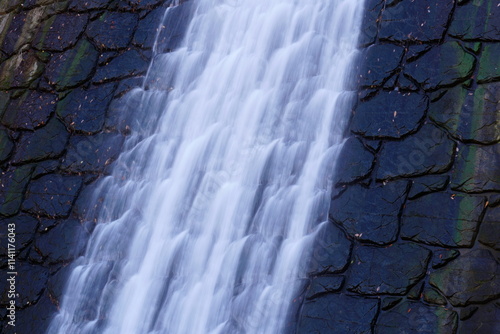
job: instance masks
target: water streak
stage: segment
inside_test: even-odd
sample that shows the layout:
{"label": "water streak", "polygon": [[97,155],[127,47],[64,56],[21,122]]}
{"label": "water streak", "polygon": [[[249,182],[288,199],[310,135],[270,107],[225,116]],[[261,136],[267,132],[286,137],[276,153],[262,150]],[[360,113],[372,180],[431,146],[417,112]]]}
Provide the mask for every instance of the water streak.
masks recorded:
{"label": "water streak", "polygon": [[173,53],[156,54],[144,86],[129,93],[129,106],[134,106],[130,135],[111,175],[101,181],[93,206],[102,198],[96,226],[84,256],[76,261],[59,312],[52,322],[48,333],[70,333],[141,334],[150,333],[189,334],[221,333],[274,334],[290,331],[294,301],[308,273],[306,254],[319,225],[327,220],[332,176],[353,94],[348,85],[354,57],[363,0],[269,0],[235,1],[199,0],[193,3],[193,15],[182,46]]}

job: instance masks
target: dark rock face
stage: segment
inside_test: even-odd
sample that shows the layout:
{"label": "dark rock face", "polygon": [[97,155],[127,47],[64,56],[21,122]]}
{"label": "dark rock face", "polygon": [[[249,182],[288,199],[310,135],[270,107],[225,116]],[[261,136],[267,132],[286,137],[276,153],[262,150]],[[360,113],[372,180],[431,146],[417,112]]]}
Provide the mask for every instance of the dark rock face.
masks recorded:
{"label": "dark rock face", "polygon": [[408,197],[410,199],[414,199],[420,196],[430,193],[443,190],[445,189],[449,181],[449,177],[445,175],[427,175],[429,176],[424,176],[413,180],[411,186]]}
{"label": "dark rock face", "polygon": [[33,47],[39,50],[48,51],[63,51],[75,45],[76,41],[78,41],[78,37],[83,33],[88,20],[88,14],[61,14],[59,15],[55,15],[48,19],[39,29],[33,41]]}
{"label": "dark rock face", "polygon": [[452,20],[449,30],[449,35],[455,37],[467,40],[494,41],[498,41],[498,37],[500,33],[500,24],[497,18],[500,13],[500,9],[496,4],[494,0],[482,0],[480,1],[469,1],[465,5],[457,7]]}
{"label": "dark rock face", "polygon": [[402,47],[384,44],[376,44],[366,49],[360,71],[358,82],[361,86],[372,87],[376,87],[382,85],[393,74],[399,66],[404,50]]}
{"label": "dark rock face", "polygon": [[[359,315],[359,323],[372,322],[370,333],[413,333],[486,334],[500,332],[499,317],[499,271],[500,145],[500,72],[499,67],[500,37],[498,16],[500,8],[493,0],[422,1],[400,0],[367,0],[359,44],[362,49],[356,77],[359,87],[357,104],[353,109],[348,138],[335,171],[333,198],[330,209],[330,219],[352,239],[352,252],[349,263],[342,273],[344,284],[337,276],[313,276],[300,316],[298,333],[332,333],[339,325],[341,333],[360,333],[367,330],[347,321],[340,325],[333,321],[339,317],[329,309],[332,300],[344,298],[362,299],[369,303],[375,298],[380,299],[380,308],[374,319],[372,314]],[[355,305],[346,301],[336,310],[348,316]]]}
{"label": "dark rock face", "polygon": [[57,96],[55,94],[33,91],[26,91],[22,96],[15,100],[11,100],[2,119],[2,124],[9,128],[19,130],[32,130],[47,123],[51,115],[54,111],[57,100]]}
{"label": "dark rock face", "polygon": [[113,92],[115,87],[114,83],[88,89],[77,89],[73,90],[62,100],[58,103],[57,110],[57,114],[69,129],[80,132],[91,134],[96,133],[102,130],[104,123],[106,111],[113,97]]}
{"label": "dark rock face", "polygon": [[30,183],[26,193],[27,195],[22,207],[23,211],[29,212],[34,214],[52,217],[67,217],[71,209],[73,203],[79,191],[82,184],[81,178],[74,176],[47,175]]}
{"label": "dark rock face", "polygon": [[54,55],[49,62],[46,69],[44,77],[49,86],[54,87],[57,91],[77,86],[88,80],[97,61],[98,53],[92,44],[82,38],[75,47],[61,54]]}
{"label": "dark rock face", "polygon": [[367,102],[361,102],[358,106],[353,118],[351,127],[353,132],[360,134],[366,137],[387,138],[399,138],[409,133],[416,131],[427,109],[428,102],[426,96],[415,93],[401,93],[394,91],[389,92],[382,92]]}
{"label": "dark rock face", "polygon": [[[409,64],[405,67],[404,74],[418,83],[426,90],[431,90],[456,84],[464,81],[471,76],[474,65],[474,57],[465,51],[461,45],[457,42],[449,42],[444,44],[439,48],[433,48],[416,61]],[[447,62],[440,63],[444,58]]]}
{"label": "dark rock face", "polygon": [[0,130],[0,162],[5,161],[10,155],[14,147],[13,141],[5,130]]}
{"label": "dark rock face", "polygon": [[74,173],[102,173],[105,167],[111,163],[119,154],[123,137],[119,135],[111,133],[101,133],[93,136],[73,136],[70,140],[66,155],[63,157],[61,168],[66,171]]}
{"label": "dark rock face", "polygon": [[[16,298],[16,327],[9,326],[5,306],[9,304],[7,280],[0,281],[1,333],[20,334],[44,333],[61,300],[67,274],[73,260],[83,253],[90,232],[95,226],[89,204],[97,180],[109,171],[109,167],[119,154],[125,136],[130,133],[130,122],[124,112],[137,105],[123,105],[130,100],[123,96],[133,88],[141,86],[152,56],[152,43],[167,7],[173,4],[171,0],[83,0],[34,0],[18,1],[0,1],[0,234],[7,235],[9,223],[16,225],[16,288],[19,294]],[[190,9],[171,10],[183,14],[179,17],[169,17],[170,22],[162,25],[164,39],[170,40],[169,49],[178,43],[189,20]],[[326,265],[334,271],[344,270],[350,255],[350,243],[340,230],[338,244],[345,250],[334,267]],[[7,249],[3,238],[0,253],[7,257]],[[113,112],[108,112],[114,99]]]}
{"label": "dark rock face", "polygon": [[105,12],[95,20],[89,24],[86,34],[98,47],[105,49],[118,49],[127,47],[129,44],[138,21],[138,17],[137,14],[130,13],[110,12]]}
{"label": "dark rock face", "polygon": [[361,179],[368,175],[371,170],[374,158],[374,155],[365,147],[361,141],[354,137],[350,137],[345,143],[345,147],[338,158],[337,163],[337,168],[345,172],[334,175],[334,184],[339,184],[350,183]]}
{"label": "dark rock face", "polygon": [[381,313],[375,327],[375,333],[380,334],[392,333],[396,334],[405,333],[423,333],[432,334],[436,332],[450,334],[456,333],[458,317],[456,313],[441,307],[425,306],[420,303],[409,301],[401,304],[386,312]]}
{"label": "dark rock face", "polygon": [[386,186],[367,189],[360,186],[351,186],[337,199],[332,202],[330,212],[331,219],[342,226],[351,237],[364,241],[380,244],[388,244],[396,240],[397,236],[399,220],[398,216],[404,200],[407,187],[405,183],[391,183]]}
{"label": "dark rock face", "polygon": [[40,235],[35,241],[34,248],[40,257],[46,262],[50,264],[59,263],[67,263],[82,251],[86,241],[85,234],[86,233],[78,220],[69,220],[62,223],[58,224],[47,232]]}
{"label": "dark rock face", "polygon": [[480,216],[484,209],[484,205],[485,201],[484,197],[474,197],[442,192],[427,195],[414,200],[408,201],[402,219],[401,236],[406,239],[410,239],[415,241],[433,245],[453,247],[471,247],[477,232],[477,228],[480,220]]}
{"label": "dark rock face", "polygon": [[52,119],[46,126],[34,132],[22,134],[19,143],[11,163],[18,164],[25,162],[39,161],[51,158],[56,158],[61,155],[66,145],[69,134],[66,130],[65,126],[58,119]]}
{"label": "dark rock face", "polygon": [[401,1],[391,1],[396,6],[388,6],[386,3],[387,8],[383,11],[379,33],[380,39],[398,42],[412,41],[425,42],[437,41],[441,39],[447,27],[448,18],[455,2],[451,0],[438,1],[432,2],[431,6],[429,2],[419,1],[411,1],[407,0],[400,4],[397,3]]}
{"label": "dark rock face", "polygon": [[355,333],[371,333],[371,325],[378,310],[378,301],[371,299],[363,299],[349,296],[342,294],[329,294],[324,296],[319,297],[314,300],[305,302],[303,308],[300,321],[298,325],[297,333],[330,333],[334,334]]}
{"label": "dark rock face", "polygon": [[500,234],[500,206],[495,208],[488,208],[486,213],[481,223],[481,228],[478,237],[479,242],[496,250],[500,250],[500,241],[498,237]]}
{"label": "dark rock face", "polygon": [[24,166],[8,170],[1,175],[1,182],[2,186],[0,189],[0,214],[7,217],[15,215],[18,212],[21,205],[26,187],[30,180],[33,170],[33,166],[29,165]]}
{"label": "dark rock face", "polygon": [[413,244],[396,244],[386,248],[363,246],[354,249],[353,261],[347,281],[347,289],[351,291],[367,295],[385,294],[398,295],[403,295],[407,293],[410,287],[424,277],[426,269],[430,256],[430,251],[420,246]]}
{"label": "dark rock face", "polygon": [[495,259],[489,250],[483,249],[478,249],[462,255],[443,268],[439,269],[430,275],[430,284],[434,286],[445,295],[453,306],[466,306],[475,303],[480,303],[498,298],[500,295],[499,285],[500,287],[500,269]]}
{"label": "dark rock face", "polygon": [[462,145],[458,146],[459,150],[456,159],[455,168],[452,173],[451,184],[452,189],[468,193],[478,193],[488,191],[494,191],[500,188],[500,178],[497,176],[500,175],[500,145],[496,144],[490,146],[468,145]]}
{"label": "dark rock face", "polygon": [[309,272],[316,273],[338,273],[344,271],[350,259],[350,254],[351,242],[347,240],[344,233],[335,225],[328,223],[320,227],[316,238],[318,241],[315,246],[311,250],[309,256],[306,257],[310,259],[309,267],[308,265]]}
{"label": "dark rock face", "polygon": [[99,67],[93,79],[93,83],[102,83],[144,74],[145,74],[149,64],[137,50],[130,50],[116,57],[104,66]]}
{"label": "dark rock face", "polygon": [[320,276],[314,278],[308,288],[307,294],[307,298],[312,298],[322,294],[328,294],[326,293],[336,292],[340,290],[344,282],[344,276]]}
{"label": "dark rock face", "polygon": [[[363,49],[356,78],[360,91],[345,147],[337,164],[329,223],[323,224],[303,264],[311,275],[298,321],[297,333],[420,333],[487,334],[500,332],[498,298],[498,233],[500,200],[499,73],[499,7],[494,0],[421,1],[401,0],[366,0],[360,44]],[[86,0],[52,1],[0,1],[4,33],[0,31],[0,227],[5,234],[7,224],[15,222],[18,252],[19,292],[16,329],[6,325],[5,308],[0,314],[3,333],[43,333],[58,306],[71,260],[80,255],[93,223],[86,220],[94,213],[88,206],[95,180],[107,172],[131,126],[126,110],[132,110],[140,103],[123,95],[143,83],[152,52],[155,35],[159,32],[160,53],[178,48],[193,9],[190,2],[170,9],[162,26],[158,25],[170,0]],[[5,281],[0,281],[3,308],[5,304]]]}
{"label": "dark rock face", "polygon": [[446,171],[451,167],[455,150],[455,145],[453,141],[449,139],[444,131],[430,124],[426,124],[413,136],[408,137],[399,142],[393,141],[384,144],[379,156],[379,168],[377,174],[377,179],[384,180],[428,174],[441,173]]}
{"label": "dark rock face", "polygon": [[497,102],[500,98],[500,84],[495,83],[484,85],[478,85],[476,89],[472,90],[461,86],[457,86],[445,92],[441,98],[433,103],[429,113],[430,118],[437,124],[444,128],[454,137],[465,142],[473,142],[483,144],[492,144],[500,140],[500,134],[498,130],[500,123],[498,116],[499,111]]}

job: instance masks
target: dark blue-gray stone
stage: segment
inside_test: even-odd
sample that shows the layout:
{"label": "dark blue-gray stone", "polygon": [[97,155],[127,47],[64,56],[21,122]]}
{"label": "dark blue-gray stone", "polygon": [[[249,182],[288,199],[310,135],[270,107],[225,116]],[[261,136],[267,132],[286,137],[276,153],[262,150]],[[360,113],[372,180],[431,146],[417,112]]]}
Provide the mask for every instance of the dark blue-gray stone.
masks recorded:
{"label": "dark blue-gray stone", "polygon": [[33,41],[33,47],[36,49],[46,51],[63,51],[75,45],[79,37],[85,28],[88,20],[88,14],[76,14],[64,13],[62,14],[55,15],[45,21],[38,29]]}
{"label": "dark blue-gray stone", "polygon": [[444,266],[456,258],[460,255],[459,251],[455,249],[438,249],[433,252],[433,256],[431,262],[432,268],[436,269]]}
{"label": "dark blue-gray stone", "polygon": [[432,90],[457,84],[471,78],[473,71],[475,60],[474,56],[466,52],[458,42],[452,41],[434,47],[417,60],[405,66],[404,74],[419,83],[424,90]]}
{"label": "dark blue-gray stone", "polygon": [[406,333],[411,334],[435,334],[437,330],[441,334],[455,334],[458,324],[458,316],[456,312],[447,309],[440,306],[431,306],[418,302],[406,301],[385,312],[381,312],[377,320],[374,333],[377,334],[401,334]]}
{"label": "dark blue-gray stone", "polygon": [[479,242],[496,250],[500,250],[500,207],[493,208],[488,208],[486,213],[481,223],[480,231],[478,237]]}
{"label": "dark blue-gray stone", "polygon": [[478,193],[490,191],[498,191],[500,188],[500,144],[492,145],[458,145],[458,153],[456,157],[451,180],[451,189],[471,193]]}
{"label": "dark blue-gray stone", "polygon": [[86,1],[78,0],[70,0],[69,7],[68,5],[69,10],[76,11],[87,11],[95,9],[103,9],[107,8],[109,4],[112,0],[84,0]]}
{"label": "dark blue-gray stone", "polygon": [[377,300],[365,298],[361,298],[353,297],[341,294],[327,294],[304,303],[299,319],[297,333],[310,334],[328,333],[329,334],[348,334],[346,333],[367,334],[372,333],[371,326],[378,311],[379,304]]}
{"label": "dark blue-gray stone", "polygon": [[368,295],[388,294],[395,295],[404,295],[421,279],[425,276],[427,265],[431,255],[429,250],[419,245],[408,243],[397,243],[388,247],[363,246],[355,247],[353,253],[353,263],[351,264],[350,271],[346,284],[348,290],[358,293]]}
{"label": "dark blue-gray stone", "polygon": [[484,144],[491,144],[500,142],[500,119],[498,116],[500,113],[500,108],[498,102],[500,99],[500,83],[495,83],[478,85],[473,89],[457,86],[446,91],[446,93],[430,104],[429,111],[429,117],[437,124],[443,127],[454,137],[465,142],[472,142]]}
{"label": "dark blue-gray stone", "polygon": [[108,84],[97,87],[93,87],[89,89],[76,89],[72,91],[62,100],[57,105],[57,114],[69,129],[89,134],[101,131],[104,124],[106,111],[113,97],[113,93],[115,88],[115,84]]}
{"label": "dark blue-gray stone", "polygon": [[460,194],[454,194],[447,192],[442,192],[438,193],[432,193],[407,202],[405,206],[401,220],[401,234],[402,238],[433,245],[448,247],[469,247],[473,245],[477,231],[480,216],[484,208],[485,201],[484,197],[473,196]]}
{"label": "dark blue-gray stone", "polygon": [[500,17],[500,7],[497,0],[477,0],[475,1],[468,1],[468,3],[462,6],[457,6],[448,32],[449,35],[466,40],[500,41],[500,20],[497,19]]}
{"label": "dark blue-gray stone", "polygon": [[163,53],[172,51],[178,48],[183,40],[183,39],[191,18],[191,14],[193,10],[193,1],[187,1],[178,6],[170,8],[166,14],[163,24],[166,28],[161,30],[160,31],[158,36],[157,47],[158,52]]}
{"label": "dark blue-gray stone", "polygon": [[38,253],[44,258],[44,262],[49,264],[60,263],[67,263],[79,255],[85,246],[87,235],[79,220],[69,219],[61,222],[47,232],[39,235],[34,242]]}
{"label": "dark blue-gray stone", "polygon": [[444,267],[437,270],[431,273],[429,283],[435,287],[446,297],[453,306],[465,306],[476,303],[483,303],[500,297],[500,268],[495,258],[488,249],[477,249],[464,253]]}
{"label": "dark blue-gray stone", "polygon": [[413,199],[426,194],[438,191],[444,190],[448,184],[449,178],[447,175],[429,175],[418,178],[414,179],[411,184],[411,187],[408,198]]}
{"label": "dark blue-gray stone", "polygon": [[65,127],[57,118],[53,118],[43,127],[38,129],[33,132],[27,132],[22,135],[19,141],[13,158],[12,163],[16,164],[37,161],[59,157],[65,148],[69,134]]}
{"label": "dark blue-gray stone", "polygon": [[366,149],[358,138],[351,137],[347,139],[337,160],[336,172],[334,175],[334,185],[353,182],[357,180],[361,179],[369,174],[372,168],[372,164],[374,159],[374,155]]}
{"label": "dark blue-gray stone", "polygon": [[11,216],[17,213],[21,205],[26,187],[31,178],[34,165],[26,165],[15,168],[2,173],[0,176],[0,183],[3,187],[0,187],[0,215],[5,216]]}
{"label": "dark blue-gray stone", "polygon": [[391,7],[387,6],[382,12],[380,24],[379,39],[384,40],[396,41],[400,42],[410,40],[417,40],[423,42],[437,41],[441,39],[446,29],[450,13],[453,9],[454,5],[454,0],[428,1],[416,1],[404,0]]}
{"label": "dark blue-gray stone", "polygon": [[399,213],[403,204],[407,186],[407,182],[391,182],[387,185],[368,189],[359,185],[354,185],[347,187],[346,191],[338,198],[331,201],[330,214],[331,219],[342,226],[351,238],[355,238],[362,241],[380,244],[388,244],[394,241],[397,237],[399,226]]}
{"label": "dark blue-gray stone", "polygon": [[102,83],[143,74],[147,71],[149,64],[136,49],[132,49],[112,59],[107,65],[99,67],[93,79],[93,83]]}
{"label": "dark blue-gray stone", "polygon": [[45,124],[46,124],[51,114],[54,112],[57,99],[57,95],[43,92],[29,90],[27,91],[17,99],[11,100],[2,119],[2,124],[12,129],[32,130]]}
{"label": "dark blue-gray stone", "polygon": [[430,124],[426,124],[414,135],[407,137],[400,141],[393,141],[384,143],[380,152],[379,159],[379,167],[377,173],[377,179],[382,180],[392,179],[400,177],[418,176],[426,174],[440,173],[449,169],[452,164],[455,151],[455,145],[453,141],[449,139],[444,131]]}
{"label": "dark blue-gray stone", "polygon": [[62,161],[61,169],[74,173],[96,173],[103,172],[106,166],[116,159],[120,151],[123,140],[123,136],[113,133],[102,133],[91,136],[75,136],[71,137],[67,150],[67,152]]}
{"label": "dark blue-gray stone", "polygon": [[14,147],[14,144],[7,132],[6,130],[0,129],[0,162],[6,160],[10,155]]}
{"label": "dark blue-gray stone", "polygon": [[[34,238],[39,222],[37,219],[27,215],[20,214],[13,217],[11,217],[0,220],[1,234],[7,237],[8,233],[8,224],[14,224],[15,226],[16,241],[15,243],[17,251],[21,250],[30,244]],[[7,256],[7,241],[6,239],[2,241],[2,247],[0,247],[0,254],[3,256]]]}
{"label": "dark blue-gray stone", "polygon": [[345,270],[349,262],[351,249],[351,243],[347,238],[345,234],[341,229],[330,222],[327,222],[322,225],[317,233],[313,246],[306,250],[307,254],[304,255],[304,258],[308,259],[308,271],[314,273],[337,273]]}
{"label": "dark blue-gray stone", "polygon": [[154,44],[156,37],[156,29],[167,29],[167,27],[163,24],[160,26],[161,21],[164,16],[165,8],[158,8],[151,12],[140,21],[134,34],[133,39],[133,44],[140,46],[142,48],[152,48]]}
{"label": "dark blue-gray stone", "polygon": [[22,210],[37,215],[51,217],[55,218],[60,217],[67,217],[77,196],[82,185],[82,181],[81,177],[75,176],[65,176],[54,174],[49,174],[31,182],[28,187],[25,199],[22,205]]}
{"label": "dark blue-gray stone", "polygon": [[375,44],[364,50],[360,61],[362,65],[359,71],[358,82],[359,85],[367,87],[376,87],[381,85],[393,75],[400,64],[403,55],[404,49],[401,47],[389,44]]}
{"label": "dark blue-gray stone", "polygon": [[[28,264],[20,261],[16,261],[14,272],[18,272],[15,276],[16,288],[16,294],[15,303],[17,308],[25,307],[35,303],[41,296],[45,288],[49,274],[49,270],[41,266]],[[9,303],[7,296],[6,289],[8,289],[6,278],[12,275],[5,274],[0,282],[0,295],[2,305],[6,305]]]}
{"label": "dark blue-gray stone", "polygon": [[351,127],[352,131],[367,137],[388,138],[399,138],[408,134],[416,131],[425,115],[428,105],[428,100],[426,96],[418,93],[401,93],[396,91],[386,92],[382,91],[372,99],[359,103],[355,110]]}
{"label": "dark blue-gray stone", "polygon": [[72,48],[60,54],[54,54],[50,60],[44,73],[44,77],[49,86],[54,86],[57,90],[61,90],[74,87],[79,85],[86,81],[90,77],[98,58],[98,53],[92,44],[85,39],[80,39],[80,41]]}
{"label": "dark blue-gray stone", "polygon": [[138,21],[138,15],[133,13],[109,12],[104,12],[99,18],[91,22],[88,27],[86,33],[89,38],[93,41],[98,48],[107,49],[119,49],[127,47],[131,40],[132,36]]}
{"label": "dark blue-gray stone", "polygon": [[344,282],[344,276],[319,276],[313,278],[307,290],[306,298],[309,299],[317,297],[322,294],[330,293],[339,291],[341,289]]}

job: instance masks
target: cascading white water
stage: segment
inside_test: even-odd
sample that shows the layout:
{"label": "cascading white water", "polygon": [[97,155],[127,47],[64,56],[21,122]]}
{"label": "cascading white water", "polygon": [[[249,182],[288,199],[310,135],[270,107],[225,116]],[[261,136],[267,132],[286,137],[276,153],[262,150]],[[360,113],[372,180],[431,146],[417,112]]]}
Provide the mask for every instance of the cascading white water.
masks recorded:
{"label": "cascading white water", "polygon": [[77,260],[69,279],[60,310],[51,323],[48,333],[70,334],[91,333],[135,334],[158,333],[181,334],[236,333],[275,334],[290,331],[286,323],[302,279],[307,277],[306,252],[319,225],[327,220],[332,175],[353,93],[348,86],[358,33],[362,0],[193,0],[195,9],[182,47],[171,53],[157,55],[146,79],[147,89],[136,89],[129,94],[131,100],[138,101],[132,131],[111,175],[103,180],[95,197],[104,197],[97,225],[88,244],[85,256]]}

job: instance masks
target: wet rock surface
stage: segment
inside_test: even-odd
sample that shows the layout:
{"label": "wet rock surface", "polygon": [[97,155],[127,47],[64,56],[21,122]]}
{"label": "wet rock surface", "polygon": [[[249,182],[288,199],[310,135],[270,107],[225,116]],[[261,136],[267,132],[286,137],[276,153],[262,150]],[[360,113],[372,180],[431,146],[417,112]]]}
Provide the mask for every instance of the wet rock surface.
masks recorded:
{"label": "wet rock surface", "polygon": [[357,297],[348,296],[343,294],[330,294],[322,296],[310,301],[306,301],[303,307],[299,324],[297,329],[298,333],[367,333],[371,333],[371,324],[378,311],[378,301],[371,299],[364,299]]}
{"label": "wet rock surface", "polygon": [[[7,281],[3,279],[0,284],[1,295],[0,332],[23,334],[44,333],[61,300],[67,272],[73,260],[82,254],[94,222],[87,217],[88,195],[92,193],[98,179],[109,172],[108,167],[117,157],[124,139],[130,130],[123,103],[115,102],[113,108],[122,121],[119,127],[111,122],[108,113],[112,100],[121,97],[133,88],[141,86],[152,54],[151,49],[165,10],[173,3],[169,0],[154,0],[144,1],[85,0],[45,1],[0,1],[0,234],[7,235],[9,223],[16,225],[16,287],[19,295],[16,299],[16,327],[8,325],[6,307],[9,303]],[[0,254],[7,258],[6,238],[1,238]],[[163,25],[164,30],[181,32],[182,27]],[[7,272],[6,262],[1,269]]]}
{"label": "wet rock surface", "polygon": [[[357,68],[358,102],[354,108],[349,129],[351,136],[346,143],[335,176],[334,189],[329,221],[343,230],[352,242],[352,252],[349,264],[343,273],[343,285],[337,277],[312,275],[312,280],[300,316],[299,333],[333,333],[338,325],[341,333],[413,333],[486,334],[500,332],[499,317],[499,294],[500,158],[500,84],[498,62],[500,41],[499,6],[494,0],[464,1],[451,1],[370,0],[366,2],[360,41],[361,55]],[[380,299],[379,311],[359,316],[358,324],[347,324],[357,297],[368,303]],[[342,324],[334,323],[339,317],[335,312],[343,312]],[[372,322],[369,330],[359,324]],[[340,308],[334,311],[329,307],[332,303]],[[366,156],[371,163],[360,161]]]}
{"label": "wet rock surface", "polygon": [[[500,332],[498,298],[500,175],[499,99],[500,75],[497,62],[500,44],[499,7],[494,0],[454,1],[367,0],[360,43],[361,53],[357,77],[359,97],[353,112],[350,133],[337,168],[329,222],[322,229],[304,264],[311,274],[298,320],[297,333],[493,333]],[[6,324],[5,280],[1,282],[2,333],[32,334],[44,332],[59,303],[70,262],[82,252],[84,243],[94,225],[87,206],[95,181],[106,174],[131,126],[125,110],[137,105],[124,94],[143,83],[157,31],[162,53],[174,50],[182,39],[192,8],[188,2],[171,10],[162,26],[158,25],[170,0],[124,1],[103,0],[67,1],[0,1],[1,28],[0,35],[0,228],[4,234],[9,223],[16,223],[19,280],[18,319],[16,330]],[[3,243],[0,254],[8,254]]]}

